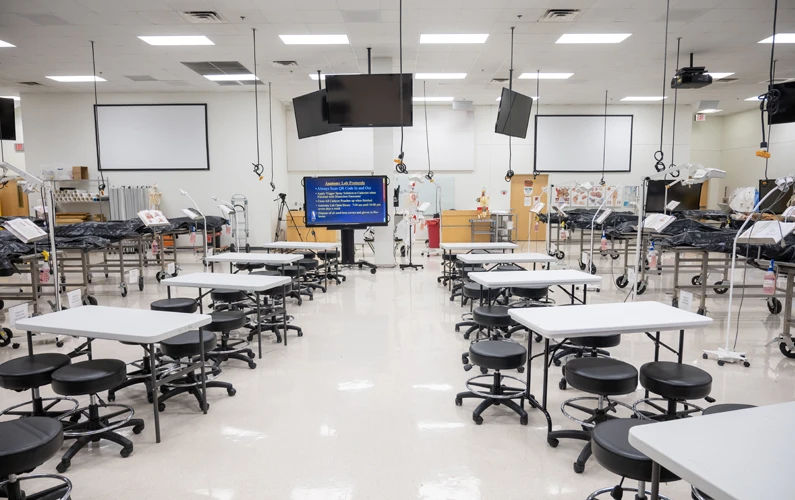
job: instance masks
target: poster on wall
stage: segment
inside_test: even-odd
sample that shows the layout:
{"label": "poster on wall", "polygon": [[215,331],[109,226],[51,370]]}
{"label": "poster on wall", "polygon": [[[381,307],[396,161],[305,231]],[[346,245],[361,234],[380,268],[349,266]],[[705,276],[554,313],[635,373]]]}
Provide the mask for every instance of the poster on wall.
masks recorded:
{"label": "poster on wall", "polygon": [[587,207],[588,193],[584,188],[578,186],[571,189],[571,207]]}
{"label": "poster on wall", "polygon": [[605,196],[605,191],[604,186],[592,186],[588,192],[588,196],[587,201],[588,206],[599,207],[603,203]]}
{"label": "poster on wall", "polygon": [[571,205],[571,188],[567,187],[555,187],[554,205],[558,206],[567,205]]}
{"label": "poster on wall", "polygon": [[606,205],[612,207],[621,206],[621,192],[618,186],[609,186],[606,191],[607,201]]}
{"label": "poster on wall", "polygon": [[624,186],[623,206],[628,207],[634,203],[636,204],[638,202],[639,186]]}

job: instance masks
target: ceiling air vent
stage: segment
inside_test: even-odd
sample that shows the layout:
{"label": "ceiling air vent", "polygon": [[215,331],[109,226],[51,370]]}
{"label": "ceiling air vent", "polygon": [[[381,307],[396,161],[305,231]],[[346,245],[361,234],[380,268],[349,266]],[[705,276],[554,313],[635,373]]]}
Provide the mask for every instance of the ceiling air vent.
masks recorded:
{"label": "ceiling air vent", "polygon": [[285,61],[272,61],[272,66],[278,68],[299,68],[299,63],[298,65],[297,61],[283,60]]}
{"label": "ceiling air vent", "polygon": [[18,84],[32,87],[33,86],[43,86],[40,83],[31,81],[32,82],[18,82]]}
{"label": "ceiling air vent", "polygon": [[578,9],[550,9],[538,20],[541,22],[570,22],[575,20],[580,15],[581,11]]}
{"label": "ceiling air vent", "polygon": [[491,83],[499,84],[503,84],[508,82],[508,78],[492,78],[490,82]]}
{"label": "ceiling air vent", "polygon": [[180,13],[188,22],[196,24],[219,24],[226,23],[226,21],[218,12],[212,11],[185,11]]}

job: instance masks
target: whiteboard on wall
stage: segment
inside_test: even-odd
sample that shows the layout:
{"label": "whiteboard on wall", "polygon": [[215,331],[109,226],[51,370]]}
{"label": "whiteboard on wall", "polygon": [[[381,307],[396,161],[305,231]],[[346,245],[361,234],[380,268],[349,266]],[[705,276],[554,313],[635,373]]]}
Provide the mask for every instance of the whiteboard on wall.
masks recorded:
{"label": "whiteboard on wall", "polygon": [[209,170],[209,148],[206,104],[122,104],[118,105],[100,105],[96,106],[99,155],[101,170]]}
{"label": "whiteboard on wall", "polygon": [[298,139],[294,114],[291,110],[286,116],[287,130],[287,149],[288,171],[363,171],[370,172],[374,170],[373,160],[373,134],[371,128],[347,128],[339,132],[303,139]]}
{"label": "whiteboard on wall", "polygon": [[633,115],[607,115],[606,120],[604,115],[536,115],[534,148],[536,170],[540,172],[602,172],[604,154],[605,172],[631,172]]}
{"label": "whiteboard on wall", "polygon": [[[421,106],[414,106],[413,115],[413,127],[404,127],[404,161],[411,171],[428,170],[428,146],[430,150],[431,171],[471,171],[475,169],[475,112],[471,110],[454,110],[450,107],[431,106],[427,107],[428,123],[428,139],[426,144],[425,109]],[[394,151],[400,151],[400,136],[399,129],[395,129],[394,140]]]}
{"label": "whiteboard on wall", "polygon": [[[425,202],[430,203],[430,206],[426,212],[427,216],[441,211],[455,209],[455,179],[453,175],[436,174],[433,179],[433,183],[427,180],[416,185],[415,190],[419,196],[419,201],[420,205]],[[398,210],[404,210],[408,208],[407,194],[409,193],[409,186],[410,180],[408,175],[395,175],[395,184],[400,187],[400,193]]]}

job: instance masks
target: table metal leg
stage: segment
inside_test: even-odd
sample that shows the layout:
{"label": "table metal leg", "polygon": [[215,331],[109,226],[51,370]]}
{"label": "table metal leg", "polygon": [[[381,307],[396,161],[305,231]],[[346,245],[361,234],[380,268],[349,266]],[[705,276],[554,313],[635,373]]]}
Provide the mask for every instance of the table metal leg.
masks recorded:
{"label": "table metal leg", "polygon": [[650,500],[659,500],[659,495],[660,477],[661,469],[658,463],[653,461],[652,466],[652,476],[651,493]]}
{"label": "table metal leg", "polygon": [[151,366],[151,373],[150,375],[151,379],[152,395],[155,427],[156,439],[157,444],[161,442],[159,415],[159,388],[156,375],[157,372],[156,367],[155,344],[148,344],[147,348],[149,353],[149,357]]}
{"label": "table metal leg", "polygon": [[256,292],[255,297],[256,295],[257,319],[257,326],[258,348],[258,356],[260,360],[262,357],[261,331],[261,323],[262,325],[261,316],[261,297],[259,292]]}
{"label": "table metal leg", "polygon": [[548,382],[549,362],[549,349],[550,345],[549,338],[545,336],[544,349],[544,361],[543,384],[542,404],[542,408],[546,413],[547,409]]}
{"label": "table metal leg", "polygon": [[171,287],[169,286],[167,286],[167,298],[169,299],[173,298],[171,296]]}
{"label": "table metal leg", "polygon": [[203,336],[203,330],[200,326],[199,331],[200,357],[200,370],[202,393],[202,410],[204,414],[207,414],[207,404],[206,381],[205,351],[204,347]]}
{"label": "table metal leg", "polygon": [[678,355],[678,361],[680,364],[683,362],[683,358],[684,336],[684,330],[680,330],[679,340]]}
{"label": "table metal leg", "polygon": [[197,298],[199,309],[200,314],[203,314],[203,305],[202,294],[202,290],[200,287],[198,290],[198,296]]}
{"label": "table metal leg", "polygon": [[[282,295],[283,303],[283,326],[284,344],[286,347],[287,343],[288,332],[287,329],[287,302],[286,300],[287,296],[286,289],[286,285],[282,285],[282,291],[283,291]],[[300,296],[300,288],[299,290],[299,298]]]}

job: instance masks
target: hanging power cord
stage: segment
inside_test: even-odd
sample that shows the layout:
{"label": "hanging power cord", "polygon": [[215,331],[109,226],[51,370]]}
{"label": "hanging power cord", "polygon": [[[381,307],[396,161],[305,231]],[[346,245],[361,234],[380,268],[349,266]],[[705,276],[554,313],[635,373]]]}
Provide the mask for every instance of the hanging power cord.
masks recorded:
{"label": "hanging power cord", "polygon": [[[767,128],[768,126],[767,135],[767,140],[768,146],[766,151],[768,154],[764,155],[765,160],[765,164],[764,175],[765,180],[769,180],[768,173],[769,161],[770,157],[769,152],[769,144],[771,140],[772,130],[772,124],[768,121]],[[775,76],[776,63],[775,59],[772,63],[773,74],[772,75],[772,80],[774,80]],[[764,136],[764,126],[765,128],[764,119],[764,113],[762,113],[762,130]]]}
{"label": "hanging power cord", "polygon": [[254,71],[254,90],[255,112],[255,125],[256,147],[256,151],[257,159],[256,163],[252,163],[254,173],[258,176],[260,181],[263,179],[264,168],[260,161],[259,123],[258,100],[258,84],[257,69],[256,46],[256,28],[252,28],[253,48],[253,55],[254,61],[253,65]]}
{"label": "hanging power cord", "polygon": [[91,44],[92,61],[93,77],[93,86],[95,103],[94,104],[94,118],[95,136],[97,155],[97,162],[98,172],[100,176],[100,182],[98,189],[101,195],[103,195],[106,188],[106,185],[101,165],[100,152],[100,147],[98,127],[98,100],[97,83],[96,66],[95,49],[94,47],[95,43],[92,39]]}
{"label": "hanging power cord", "polygon": [[273,148],[273,136],[272,113],[272,101],[271,82],[268,82],[268,100],[269,122],[269,135],[270,157],[270,166],[271,174],[270,185],[274,193],[276,189],[274,181],[274,171]]}
{"label": "hanging power cord", "polygon": [[[672,123],[672,134],[671,157],[669,167],[675,167],[675,163],[674,159],[675,155],[676,131],[676,119],[678,99],[678,86],[674,90],[674,99]],[[679,70],[680,58],[680,51],[681,37],[677,37],[677,44],[676,67],[677,71]],[[672,172],[671,176],[675,178],[679,176],[679,172]],[[692,59],[692,52],[691,54],[691,61]]]}
{"label": "hanging power cord", "polygon": [[670,8],[670,0],[667,0],[666,5],[666,14],[665,29],[664,46],[663,69],[663,83],[661,101],[661,115],[660,140],[659,149],[654,153],[655,165],[655,170],[658,172],[665,170],[663,147],[664,129],[665,102],[667,79],[667,55],[668,39]]}
{"label": "hanging power cord", "polygon": [[[508,169],[504,178],[506,182],[511,182],[512,177],[514,176],[514,172],[512,169],[512,138],[509,132],[508,139]],[[510,56],[509,79],[509,90],[512,90],[513,72],[514,36],[515,27],[511,27],[511,39]],[[513,102],[509,103],[501,103],[501,106],[505,105],[512,106]],[[509,120],[509,127],[512,122]]]}
{"label": "hanging power cord", "polygon": [[603,156],[601,178],[599,183],[601,187],[605,185],[605,181],[606,155],[606,148],[607,126],[607,119],[608,97],[608,92],[606,89],[605,93],[604,110],[604,120],[603,143]]}
{"label": "hanging power cord", "polygon": [[[762,128],[762,141],[760,144],[760,149],[756,154],[757,156],[764,157],[766,160],[770,158],[769,147],[769,138],[770,127],[768,130],[768,137],[765,136],[765,126],[764,119],[765,113],[768,113],[768,127],[769,127],[770,115],[778,112],[780,93],[777,89],[773,89],[775,70],[775,62],[774,55],[775,53],[778,5],[778,0],[775,0],[774,4],[773,25],[773,35],[771,41],[771,50],[769,70],[769,87],[767,92],[759,96],[761,100],[760,107],[760,113]],[[765,177],[767,180],[767,163],[766,161]]]}
{"label": "hanging power cord", "polygon": [[429,180],[433,180],[434,173],[431,169],[431,162],[429,146],[429,134],[428,125],[427,104],[426,83],[423,79],[423,95],[425,99],[424,102],[424,115],[425,125],[426,147],[428,166],[428,171],[425,177]]}
{"label": "hanging power cord", "polygon": [[[536,88],[536,119],[540,110],[540,106],[539,102],[540,98],[540,69],[537,69]],[[533,168],[533,179],[535,180],[539,173],[537,170],[537,165],[534,157]],[[537,126],[537,119],[535,124],[534,127]]]}
{"label": "hanging power cord", "polygon": [[400,0],[399,3],[399,88],[400,120],[400,152],[397,159],[395,160],[397,173],[406,174],[409,172],[404,162],[404,153],[403,149],[404,143],[404,124],[403,122],[404,116],[403,112],[404,108],[403,75],[403,58],[402,35],[402,0]]}

